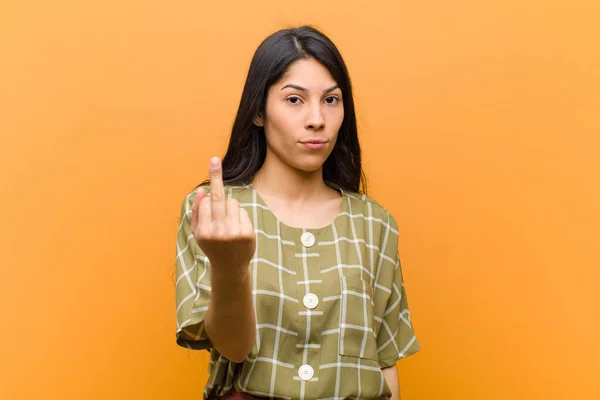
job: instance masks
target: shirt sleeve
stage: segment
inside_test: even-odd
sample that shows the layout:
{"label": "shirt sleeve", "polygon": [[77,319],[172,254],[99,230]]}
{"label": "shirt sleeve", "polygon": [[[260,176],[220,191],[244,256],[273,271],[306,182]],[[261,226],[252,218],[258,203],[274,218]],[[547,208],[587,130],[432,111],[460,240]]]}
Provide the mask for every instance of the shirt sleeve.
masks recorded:
{"label": "shirt sleeve", "polygon": [[390,216],[389,224],[391,232],[389,238],[389,242],[386,253],[393,255],[390,261],[393,261],[393,274],[390,274],[391,279],[387,286],[391,289],[391,293],[388,298],[377,337],[377,343],[379,362],[381,368],[393,366],[398,360],[409,356],[420,350],[420,346],[415,334],[412,323],[407,299],[398,249],[398,241],[397,226],[392,216]]}
{"label": "shirt sleeve", "polygon": [[176,317],[177,321],[176,342],[180,346],[192,349],[210,349],[212,345],[206,334],[204,323],[210,296],[210,262],[198,245],[191,230],[191,224],[192,206],[196,195],[194,191],[186,197],[181,207],[181,215],[176,242]]}

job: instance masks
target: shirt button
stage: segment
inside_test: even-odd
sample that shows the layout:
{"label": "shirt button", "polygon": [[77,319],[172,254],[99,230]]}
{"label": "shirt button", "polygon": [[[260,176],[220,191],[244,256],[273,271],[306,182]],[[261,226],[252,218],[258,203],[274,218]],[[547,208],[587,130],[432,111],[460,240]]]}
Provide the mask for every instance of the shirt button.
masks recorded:
{"label": "shirt button", "polygon": [[315,237],[312,233],[308,232],[306,232],[302,234],[301,239],[302,244],[306,247],[312,247],[315,243]]}
{"label": "shirt button", "polygon": [[309,365],[303,365],[299,368],[298,373],[299,377],[303,380],[306,381],[310,380],[314,375],[314,369]]}
{"label": "shirt button", "polygon": [[319,300],[317,296],[313,293],[309,293],[304,296],[303,301],[304,306],[309,309],[313,309],[317,307]]}

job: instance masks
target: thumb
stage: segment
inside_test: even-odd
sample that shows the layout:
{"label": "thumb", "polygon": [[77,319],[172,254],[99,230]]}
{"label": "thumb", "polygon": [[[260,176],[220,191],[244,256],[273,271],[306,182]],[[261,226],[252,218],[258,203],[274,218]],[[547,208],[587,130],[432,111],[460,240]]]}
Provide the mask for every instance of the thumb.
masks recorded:
{"label": "thumb", "polygon": [[201,188],[200,188],[196,190],[196,197],[192,206],[192,210],[191,225],[192,232],[195,232],[197,226],[197,222],[199,213],[199,206],[201,201],[205,196],[206,198],[206,192]]}
{"label": "thumb", "polygon": [[197,195],[196,199],[198,202],[202,200],[206,195],[206,194],[205,190],[201,187],[196,190]]}

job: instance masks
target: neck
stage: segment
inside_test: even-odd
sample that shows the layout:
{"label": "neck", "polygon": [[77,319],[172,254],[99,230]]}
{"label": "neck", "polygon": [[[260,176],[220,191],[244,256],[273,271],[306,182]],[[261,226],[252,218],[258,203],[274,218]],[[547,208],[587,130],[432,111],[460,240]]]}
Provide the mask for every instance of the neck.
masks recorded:
{"label": "neck", "polygon": [[308,200],[323,198],[330,194],[332,189],[327,186],[323,180],[323,172],[322,167],[315,171],[311,172],[307,172],[295,169],[272,157],[269,157],[269,151],[264,163],[260,170],[253,176],[252,186],[267,197],[276,197],[288,203],[303,203]]}

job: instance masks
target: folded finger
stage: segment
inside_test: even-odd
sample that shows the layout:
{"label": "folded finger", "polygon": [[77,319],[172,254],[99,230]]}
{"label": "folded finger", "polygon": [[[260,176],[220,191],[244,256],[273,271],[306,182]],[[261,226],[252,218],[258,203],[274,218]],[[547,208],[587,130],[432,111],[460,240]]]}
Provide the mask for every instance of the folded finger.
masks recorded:
{"label": "folded finger", "polygon": [[228,226],[227,230],[229,234],[235,237],[239,235],[240,230],[239,205],[238,201],[234,199],[228,199],[226,202],[227,212],[226,219]]}

